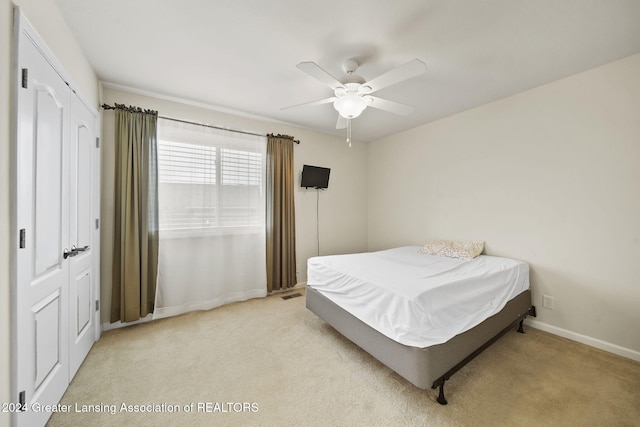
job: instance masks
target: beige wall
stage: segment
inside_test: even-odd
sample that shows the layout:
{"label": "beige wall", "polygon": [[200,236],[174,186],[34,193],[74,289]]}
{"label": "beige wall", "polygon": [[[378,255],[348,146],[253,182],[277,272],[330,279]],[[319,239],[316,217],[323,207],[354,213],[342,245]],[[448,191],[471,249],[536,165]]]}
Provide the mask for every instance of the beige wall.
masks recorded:
{"label": "beige wall", "polygon": [[[11,61],[12,55],[12,26],[13,3],[9,0],[0,0],[0,182],[0,379],[0,402],[16,401],[16,396],[10,396],[10,297],[10,248],[9,244],[10,230],[10,163],[12,154],[10,148],[10,129],[12,118],[10,94],[14,77],[12,73]],[[72,81],[85,95],[88,101],[97,106],[98,94],[98,81],[60,14],[53,0],[23,0],[14,2],[19,5],[27,18],[36,29],[57,57],[60,63],[66,70]],[[0,412],[0,425],[9,425],[9,414]]]}
{"label": "beige wall", "polygon": [[[640,292],[638,286],[640,275],[640,93],[640,54],[601,67],[371,143],[369,147],[368,226],[368,248],[373,250],[408,244],[422,244],[429,238],[485,240],[487,254],[517,258],[530,263],[533,298],[538,310],[535,326],[640,360],[640,337],[636,325],[640,324]],[[554,297],[554,310],[542,307],[542,295]]]}
{"label": "beige wall", "polygon": [[[366,144],[355,142],[352,148],[348,148],[343,138],[338,138],[273,122],[269,122],[222,113],[206,108],[106,87],[103,91],[103,100],[108,104],[118,103],[158,110],[160,115],[199,122],[227,128],[263,134],[276,133],[292,135],[301,141],[301,145],[296,145],[294,157],[296,171],[301,172],[303,163],[331,168],[329,189],[320,193],[320,251],[321,255],[365,251],[367,243],[366,200]],[[103,126],[102,161],[102,241],[101,245],[102,319],[103,323],[108,322],[110,307],[113,230],[113,190],[114,152],[113,148],[114,116],[113,111],[106,111],[102,113]],[[298,282],[306,282],[306,262],[308,258],[317,254],[316,225],[316,191],[299,188],[299,175],[295,195]]]}

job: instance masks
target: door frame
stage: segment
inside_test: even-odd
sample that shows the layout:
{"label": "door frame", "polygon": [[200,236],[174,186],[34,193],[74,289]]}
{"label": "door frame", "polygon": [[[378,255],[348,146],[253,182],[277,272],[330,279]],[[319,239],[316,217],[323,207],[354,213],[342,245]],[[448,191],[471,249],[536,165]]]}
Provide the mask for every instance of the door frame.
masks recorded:
{"label": "door frame", "polygon": [[[10,307],[10,365],[11,371],[10,384],[11,402],[19,403],[19,395],[22,385],[18,383],[17,368],[20,362],[17,349],[18,338],[20,331],[17,297],[18,285],[18,254],[20,242],[20,236],[18,224],[18,196],[17,185],[19,181],[18,160],[18,146],[20,137],[18,127],[18,105],[19,92],[22,82],[22,73],[20,69],[19,47],[22,37],[28,38],[37,48],[45,59],[71,90],[96,118],[96,136],[100,136],[101,128],[101,117],[96,108],[89,103],[76,84],[69,77],[61,64],[42,38],[29,22],[18,6],[13,7],[13,24],[11,62],[11,83],[10,156],[10,194],[11,212],[9,241],[10,245],[10,288],[11,292]],[[96,160],[94,165],[95,199],[92,213],[95,217],[96,225],[93,229],[95,246],[94,269],[96,276],[92,286],[92,290],[97,306],[92,315],[94,319],[94,342],[99,339],[102,331],[100,320],[100,240],[101,148],[96,140],[97,147]],[[18,421],[17,413],[13,412],[11,416],[11,425],[16,426]]]}

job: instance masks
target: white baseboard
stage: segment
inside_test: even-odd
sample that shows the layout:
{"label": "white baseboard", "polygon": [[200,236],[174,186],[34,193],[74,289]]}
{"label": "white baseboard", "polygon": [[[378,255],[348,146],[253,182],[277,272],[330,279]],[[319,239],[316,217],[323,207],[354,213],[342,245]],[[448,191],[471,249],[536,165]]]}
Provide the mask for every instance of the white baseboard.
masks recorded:
{"label": "white baseboard", "polygon": [[594,338],[554,326],[529,318],[525,319],[525,324],[537,329],[574,341],[584,344],[636,361],[640,362],[640,352],[623,347]]}

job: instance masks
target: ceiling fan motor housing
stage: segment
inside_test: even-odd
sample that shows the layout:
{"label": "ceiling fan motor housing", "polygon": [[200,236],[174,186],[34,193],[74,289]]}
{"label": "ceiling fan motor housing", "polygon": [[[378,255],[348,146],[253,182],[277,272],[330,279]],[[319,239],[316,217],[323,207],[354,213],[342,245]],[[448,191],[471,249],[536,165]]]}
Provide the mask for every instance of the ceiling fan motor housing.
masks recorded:
{"label": "ceiling fan motor housing", "polygon": [[350,75],[351,74],[356,71],[359,65],[357,61],[353,59],[348,59],[343,62],[342,68],[345,73]]}
{"label": "ceiling fan motor housing", "polygon": [[342,69],[347,75],[346,79],[344,79],[345,85],[349,83],[356,83],[361,84],[365,83],[365,79],[362,77],[355,74],[355,72],[359,66],[358,62],[353,59],[348,59],[343,62]]}

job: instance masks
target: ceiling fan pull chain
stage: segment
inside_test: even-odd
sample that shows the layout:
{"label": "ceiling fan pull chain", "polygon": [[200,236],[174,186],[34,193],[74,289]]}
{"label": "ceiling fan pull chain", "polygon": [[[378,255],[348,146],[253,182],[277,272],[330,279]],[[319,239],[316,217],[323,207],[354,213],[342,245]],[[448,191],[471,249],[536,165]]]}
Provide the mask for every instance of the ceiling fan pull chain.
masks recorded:
{"label": "ceiling fan pull chain", "polygon": [[352,146],[351,141],[351,119],[347,119],[347,137],[346,142],[347,142],[349,147],[351,147]]}

